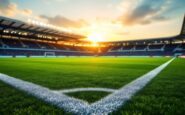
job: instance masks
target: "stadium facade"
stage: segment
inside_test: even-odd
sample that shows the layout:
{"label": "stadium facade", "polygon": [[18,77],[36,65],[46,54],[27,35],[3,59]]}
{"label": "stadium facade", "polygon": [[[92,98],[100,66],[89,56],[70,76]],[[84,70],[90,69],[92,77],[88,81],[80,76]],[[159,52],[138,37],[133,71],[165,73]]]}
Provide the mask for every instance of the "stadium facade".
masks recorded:
{"label": "stadium facade", "polygon": [[53,29],[50,28],[23,22],[18,20],[11,19],[4,17],[0,17],[0,56],[5,57],[10,56],[8,57],[24,56],[28,57],[35,56],[181,56],[185,55],[185,17],[184,19],[182,27],[180,34],[175,36],[163,38],[158,38],[138,40],[119,41],[113,42],[100,42],[98,46],[92,46],[90,42],[84,41],[86,37],[82,35],[79,35]]}

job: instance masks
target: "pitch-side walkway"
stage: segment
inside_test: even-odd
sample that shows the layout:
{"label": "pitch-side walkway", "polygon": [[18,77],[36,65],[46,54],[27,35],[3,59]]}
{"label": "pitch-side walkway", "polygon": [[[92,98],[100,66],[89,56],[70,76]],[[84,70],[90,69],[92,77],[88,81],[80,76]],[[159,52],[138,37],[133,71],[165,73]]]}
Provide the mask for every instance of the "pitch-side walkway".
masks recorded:
{"label": "pitch-side walkway", "polygon": [[[4,74],[0,74],[0,80],[16,88],[34,96],[44,101],[54,105],[68,112],[71,112],[75,114],[84,115],[105,115],[112,112],[112,111],[116,110],[127,102],[133,96],[140,90],[156,76],[167,66],[175,59],[171,59],[171,60],[163,64],[155,69],[140,77],[130,83],[115,91],[110,89],[110,92],[114,92],[113,93],[102,99],[90,105],[86,102],[75,98],[70,97],[64,94],[63,93],[70,90],[66,90],[62,93],[59,93],[55,91],[49,89],[36,84],[31,83],[29,82],[14,78]],[[100,89],[107,89],[105,88],[97,88]]]}

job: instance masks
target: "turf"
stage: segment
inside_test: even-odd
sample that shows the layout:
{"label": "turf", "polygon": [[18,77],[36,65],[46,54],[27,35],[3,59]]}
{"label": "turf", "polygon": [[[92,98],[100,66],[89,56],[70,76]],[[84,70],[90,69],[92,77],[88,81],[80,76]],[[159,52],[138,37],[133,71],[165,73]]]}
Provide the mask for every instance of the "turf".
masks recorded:
{"label": "turf", "polygon": [[17,90],[1,82],[0,83],[0,115],[62,115],[64,114],[69,115],[69,113],[67,113],[51,105],[49,105],[23,92]]}
{"label": "turf", "polygon": [[90,87],[96,87],[115,88],[119,88],[138,77],[151,70],[170,59],[166,58],[58,58],[50,59],[42,58],[36,59],[30,58],[32,59],[0,59],[0,72],[18,78],[38,84],[53,89],[63,89]]}
{"label": "turf", "polygon": [[87,101],[88,103],[92,103],[98,100],[99,100],[104,97],[108,95],[109,94],[111,93],[105,92],[99,92],[91,91],[87,91],[85,92],[81,92],[69,93],[65,94],[68,95],[72,97],[81,99]]}
{"label": "turf", "polygon": [[185,112],[185,63],[185,59],[177,59],[174,61],[161,73],[149,84],[141,91],[130,101],[118,111],[113,113],[113,114],[132,115],[179,115],[183,115]]}
{"label": "turf", "polygon": [[[74,88],[95,87],[115,88],[116,89],[121,87],[142,75],[157,67],[168,60],[170,58],[52,58],[35,58],[25,59],[27,58],[19,59],[14,59],[0,59],[0,73],[4,73],[14,77],[35,83],[51,89],[57,90]],[[25,93],[22,94],[21,92],[15,90],[8,87],[9,89],[4,88],[4,93],[8,93],[5,95],[1,95],[0,101],[5,104],[6,95],[13,96],[11,95],[16,94],[14,98],[8,98],[8,104],[6,104],[0,108],[0,112],[4,113],[10,109],[20,111],[26,112],[28,110],[21,107],[17,109],[16,105],[22,104],[23,105],[31,105],[29,112],[33,114],[38,111],[39,112],[41,111],[41,114],[46,114],[43,112],[54,114],[58,114],[58,112],[63,114],[63,111],[59,111],[59,110],[55,108],[49,107],[45,110],[39,110],[44,106],[49,106],[41,102],[36,102],[33,97],[29,96],[25,97]],[[90,103],[96,101],[101,98],[107,95],[103,92],[94,92],[88,93],[82,92],[81,94],[79,93],[68,94],[74,97],[88,101]],[[21,98],[20,103],[13,103],[16,98]],[[11,101],[14,106],[9,108],[10,107],[6,105],[11,105]],[[35,111],[34,108],[36,104],[37,109]],[[3,89],[2,85],[0,88]],[[7,108],[4,110],[3,108]]]}

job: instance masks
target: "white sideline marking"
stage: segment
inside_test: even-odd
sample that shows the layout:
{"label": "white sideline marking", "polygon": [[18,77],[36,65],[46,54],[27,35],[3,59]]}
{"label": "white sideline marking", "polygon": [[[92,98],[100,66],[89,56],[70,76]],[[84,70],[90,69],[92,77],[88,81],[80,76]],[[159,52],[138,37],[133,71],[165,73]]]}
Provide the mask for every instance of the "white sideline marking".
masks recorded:
{"label": "white sideline marking", "polygon": [[106,97],[95,103],[91,105],[91,108],[90,113],[93,113],[98,115],[103,114],[107,114],[114,111],[120,107],[126,102],[131,99],[132,95],[133,96],[140,90],[145,86],[156,76],[166,67],[176,58],[174,58],[169,61],[163,64],[155,69],[140,77],[130,83],[125,86],[124,86],[115,92]]}
{"label": "white sideline marking", "polygon": [[43,87],[29,82],[14,78],[4,74],[0,74],[0,80],[18,89],[26,92],[40,99],[53,105],[55,105],[60,108],[73,113],[80,113],[82,111],[86,110],[88,107],[89,106],[88,103],[81,100],[77,99],[61,94],[54,93],[53,91],[48,89],[48,88]]}
{"label": "white sideline marking", "polygon": [[60,93],[70,93],[79,92],[92,91],[106,92],[110,92],[111,93],[117,91],[115,89],[105,88],[73,88],[75,89],[70,89],[60,90],[56,90],[53,92]]}
{"label": "white sideline marking", "polygon": [[155,69],[140,77],[123,87],[106,97],[90,105],[87,102],[77,99],[67,96],[62,93],[56,93],[56,91],[53,91],[47,88],[29,82],[14,78],[4,74],[0,74],[0,80],[18,89],[26,92],[44,101],[57,106],[58,107],[63,109],[68,112],[71,112],[75,114],[84,115],[105,115],[110,113],[122,106],[126,102],[131,99],[131,97],[137,93],[140,90],[167,66],[175,59],[171,59],[171,60],[163,64]]}

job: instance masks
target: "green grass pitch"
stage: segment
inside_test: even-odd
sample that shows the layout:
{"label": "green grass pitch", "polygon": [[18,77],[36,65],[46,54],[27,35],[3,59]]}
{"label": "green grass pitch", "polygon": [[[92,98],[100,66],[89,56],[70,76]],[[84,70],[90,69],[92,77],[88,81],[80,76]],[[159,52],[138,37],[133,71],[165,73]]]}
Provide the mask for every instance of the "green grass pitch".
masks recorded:
{"label": "green grass pitch", "polygon": [[[4,73],[11,76],[27,81],[32,82],[51,89],[56,90],[75,88],[97,87],[117,89],[125,85],[135,79],[155,68],[167,61],[170,58],[24,58],[22,59],[0,59],[0,73]],[[135,96],[124,106],[117,111],[112,114],[176,114],[181,114],[185,112],[185,85],[184,87],[185,79],[184,71],[185,65],[185,59],[175,59],[165,70],[160,73],[157,77]],[[12,87],[0,82],[0,114],[69,114],[51,105],[45,103],[31,96]],[[98,100],[107,95],[109,93],[101,92],[79,92],[75,93],[66,94],[77,98],[82,99],[87,101],[90,103]]]}

